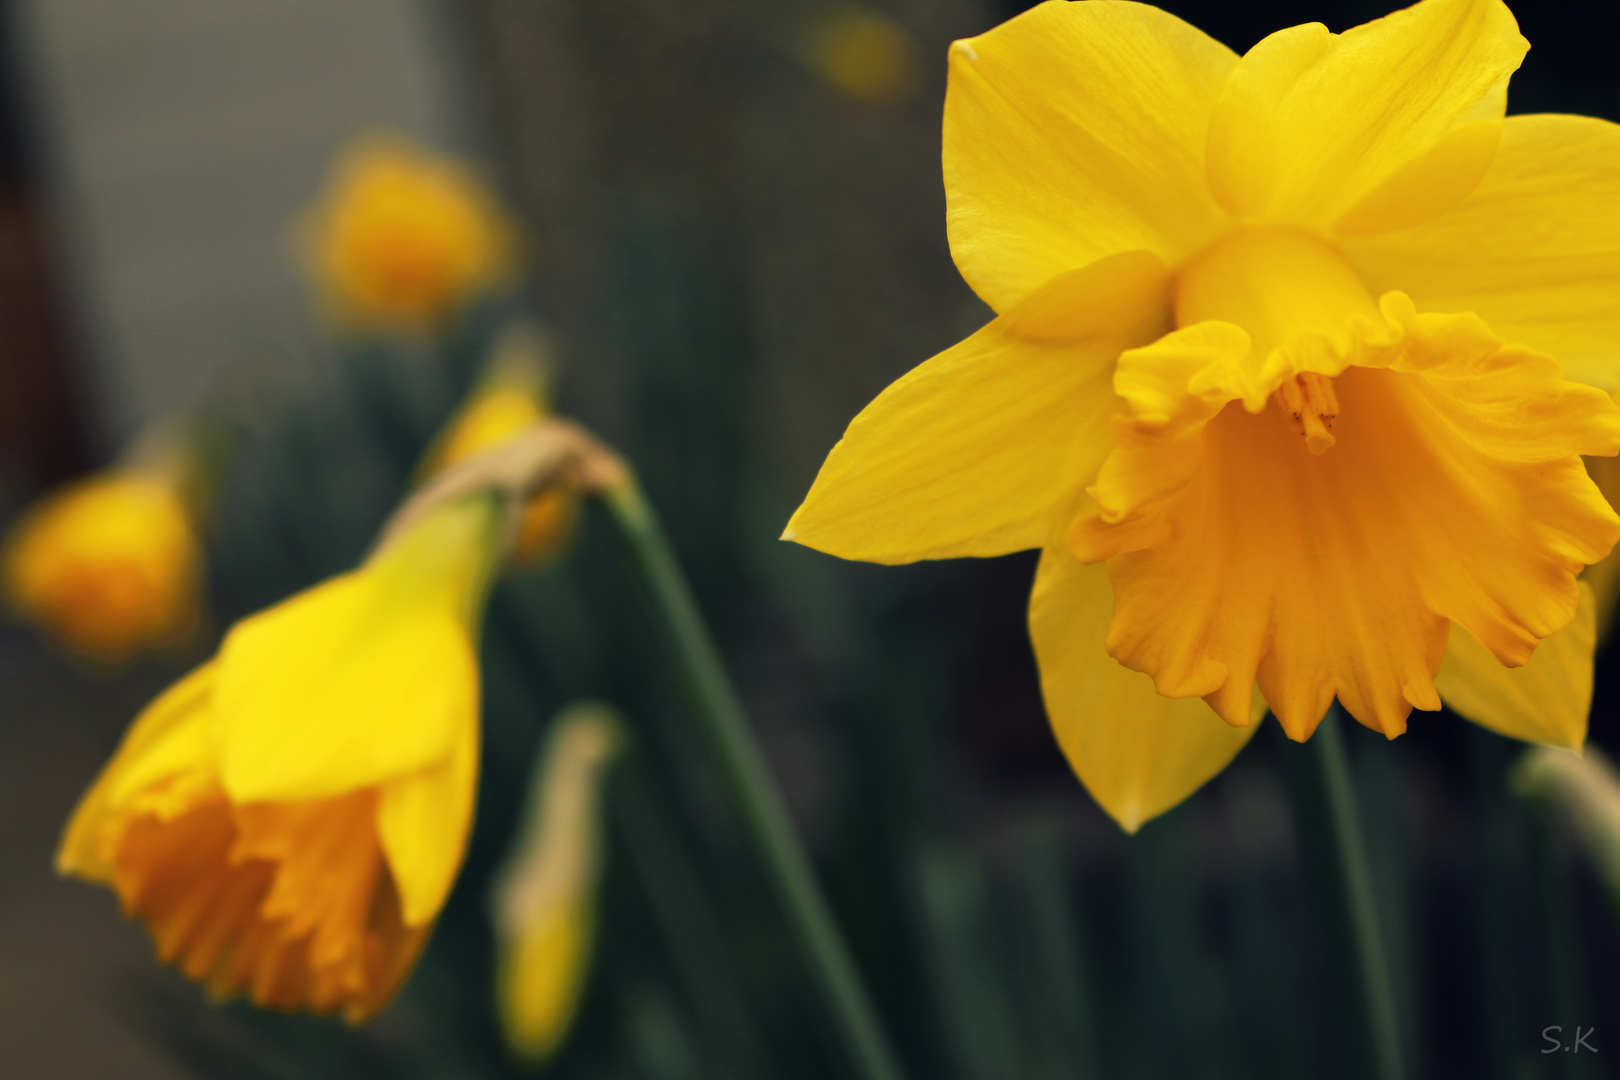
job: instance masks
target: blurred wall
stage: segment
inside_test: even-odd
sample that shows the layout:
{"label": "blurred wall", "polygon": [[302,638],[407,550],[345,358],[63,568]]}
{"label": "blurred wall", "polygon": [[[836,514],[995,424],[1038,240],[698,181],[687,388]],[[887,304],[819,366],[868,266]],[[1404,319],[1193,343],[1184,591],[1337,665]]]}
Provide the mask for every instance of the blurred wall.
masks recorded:
{"label": "blurred wall", "polygon": [[456,84],[453,39],[431,0],[24,0],[18,6],[19,47],[35,94],[56,208],[68,243],[67,260],[93,443],[106,453],[141,423],[187,404],[223,370],[256,354],[262,357],[307,321],[309,302],[290,258],[289,221],[316,194],[332,156],[354,133],[379,128],[399,130],[452,150],[466,148],[467,115]]}
{"label": "blurred wall", "polygon": [[21,71],[14,10],[0,6],[0,514],[6,514],[36,490],[77,472],[83,467],[84,445],[81,410],[70,336],[65,330],[59,258],[37,152],[38,125],[29,108],[26,82]]}

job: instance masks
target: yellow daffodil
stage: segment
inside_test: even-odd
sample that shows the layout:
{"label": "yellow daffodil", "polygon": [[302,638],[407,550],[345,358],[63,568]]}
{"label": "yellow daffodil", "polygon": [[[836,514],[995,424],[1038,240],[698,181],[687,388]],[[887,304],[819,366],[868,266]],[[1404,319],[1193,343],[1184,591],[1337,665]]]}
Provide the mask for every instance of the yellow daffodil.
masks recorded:
{"label": "yellow daffodil", "polygon": [[161,957],[223,998],[243,993],[267,1009],[341,1012],[356,1022],[380,1009],[408,974],[450,888],[464,851],[473,810],[479,745],[477,627],[499,545],[500,504],[482,492],[442,502],[401,525],[367,563],[235,625],[214,658],[173,686],[143,712],[73,815],[58,853],[58,870],[113,887],[127,913],[146,922]]}
{"label": "yellow daffodil", "polygon": [[[545,382],[545,342],[535,329],[519,325],[508,331],[499,342],[488,373],[451,420],[428,454],[423,471],[430,476],[507,441],[550,414]],[[512,559],[519,565],[537,562],[556,552],[566,539],[575,518],[577,498],[570,488],[559,485],[546,488],[529,500],[518,523]]]}
{"label": "yellow daffodil", "polygon": [[430,153],[400,138],[373,137],[358,144],[341,159],[325,198],[304,225],[301,238],[312,271],[339,317],[361,325],[424,329],[446,316],[470,299],[504,280],[511,271],[512,228],[483,185],[456,162]]}
{"label": "yellow daffodil", "polygon": [[895,103],[912,96],[920,82],[914,41],[904,27],[880,11],[858,3],[835,2],[818,9],[806,24],[797,43],[800,60],[809,68],[855,100],[876,105]]}
{"label": "yellow daffodil", "polygon": [[174,642],[197,624],[201,557],[197,537],[172,475],[161,469],[118,468],[83,479],[44,499],[14,527],[3,553],[6,592],[12,607],[78,652],[96,660],[117,661],[153,646]]}
{"label": "yellow daffodil", "polygon": [[1029,615],[1048,711],[1069,761],[1100,803],[1128,830],[1185,798],[1240,750],[1267,704],[1293,739],[1307,739],[1335,696],[1363,724],[1395,737],[1413,708],[1435,710],[1449,696],[1474,720],[1521,738],[1578,745],[1584,736],[1594,628],[1575,575],[1610,552],[1620,525],[1580,461],[1620,450],[1620,413],[1604,391],[1620,389],[1620,127],[1576,116],[1504,116],[1507,82],[1529,47],[1500,0],[1429,0],[1336,36],[1317,23],[1275,32],[1241,57],[1159,8],[1110,0],[1052,1],[951,48],[943,150],[949,238],[958,268],[998,316],[978,333],[900,378],[853,421],[789,525],[787,537],[843,557],[889,562],[1043,549]]}
{"label": "yellow daffodil", "polygon": [[520,1059],[538,1063],[551,1057],[568,1031],[585,980],[593,930],[596,877],[600,846],[600,783],[603,770],[622,743],[617,719],[602,706],[580,705],[559,716],[535,775],[527,820],[494,895],[494,917],[499,949],[497,998],[508,1045]]}

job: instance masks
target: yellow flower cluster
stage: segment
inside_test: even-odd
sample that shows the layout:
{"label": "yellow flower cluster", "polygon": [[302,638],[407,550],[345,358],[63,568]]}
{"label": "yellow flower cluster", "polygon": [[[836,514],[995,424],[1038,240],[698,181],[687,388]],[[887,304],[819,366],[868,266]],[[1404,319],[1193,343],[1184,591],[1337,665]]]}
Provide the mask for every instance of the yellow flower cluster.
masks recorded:
{"label": "yellow flower cluster", "polygon": [[854,419],[788,526],[786,537],[843,557],[888,562],[1042,549],[1029,615],[1048,711],[1070,763],[1101,804],[1128,830],[1184,799],[1242,748],[1268,706],[1293,739],[1307,739],[1335,697],[1363,724],[1395,737],[1412,709],[1439,709],[1443,697],[1481,723],[1520,738],[1578,746],[1584,738],[1595,621],[1575,577],[1620,539],[1620,520],[1588,477],[1581,457],[1620,451],[1620,288],[1620,126],[1579,116],[1504,116],[1508,81],[1528,47],[1501,0],[1430,0],[1338,35],[1315,23],[1278,31],[1241,56],[1158,8],[1116,0],[1051,1],[951,49],[943,153],[950,246],[965,279],[998,314],[983,330],[903,376]]}
{"label": "yellow flower cluster", "polygon": [[[1620,449],[1620,127],[1584,117],[1505,115],[1507,81],[1528,48],[1501,0],[1430,0],[1338,36],[1315,24],[1279,31],[1241,57],[1162,10],[1121,0],[1050,1],[951,50],[944,153],[949,235],[957,265],[996,319],[884,390],[833,449],[784,537],[845,557],[887,562],[1042,550],[1028,615],[1050,717],[1076,773],[1126,830],[1184,799],[1239,752],[1269,709],[1293,739],[1308,739],[1335,698],[1362,723],[1391,737],[1444,701],[1497,732],[1574,748],[1584,741],[1600,603],[1579,575],[1616,545],[1620,521],[1581,461]],[[364,564],[234,625],[216,654],[147,707],[75,810],[57,856],[60,871],[109,885],[153,934],[160,956],[223,997],[366,1019],[409,974],[458,873],[473,815],[479,756],[478,624],[507,541],[508,501],[521,499],[519,557],[555,547],[573,515],[572,426],[550,420],[534,340],[514,340],[425,459],[426,482]],[[397,141],[375,141],[349,156],[309,231],[312,264],[344,317],[372,326],[426,329],[501,281],[510,268],[510,227],[461,170]],[[12,602],[87,653],[117,657],[194,618],[199,556],[174,484],[126,469],[89,480],[39,507],[12,539],[4,565]],[[620,742],[612,722],[590,708],[559,720],[524,833],[496,896],[501,1017],[517,1055],[540,1062],[555,1052],[577,1005],[591,943],[601,774]],[[880,16],[849,6],[806,47],[810,63],[858,98],[895,94],[907,45]],[[1583,802],[1614,818],[1612,777],[1579,775]]]}
{"label": "yellow flower cluster", "polygon": [[[222,998],[244,995],[263,1008],[342,1014],[356,1023],[382,1008],[409,974],[457,875],[473,816],[479,757],[478,627],[501,558],[535,558],[555,548],[573,517],[575,474],[566,462],[578,429],[546,421],[543,343],[533,330],[514,330],[499,344],[490,373],[442,434],[425,461],[422,490],[400,510],[366,563],[235,624],[213,656],[144,709],[75,810],[57,854],[59,871],[112,887],[127,914],[145,921],[161,957]],[[308,231],[316,273],[344,317],[375,327],[425,329],[500,280],[507,271],[509,228],[462,170],[397,141],[371,141],[350,154]],[[170,471],[128,467],[92,478],[46,501],[18,526],[6,552],[6,580],[14,604],[85,652],[122,656],[195,620],[199,571],[197,544]],[[582,964],[582,945],[562,943],[568,963]],[[548,1020],[554,1044],[568,1021],[564,1012]],[[515,529],[508,529],[512,499],[525,499]]]}

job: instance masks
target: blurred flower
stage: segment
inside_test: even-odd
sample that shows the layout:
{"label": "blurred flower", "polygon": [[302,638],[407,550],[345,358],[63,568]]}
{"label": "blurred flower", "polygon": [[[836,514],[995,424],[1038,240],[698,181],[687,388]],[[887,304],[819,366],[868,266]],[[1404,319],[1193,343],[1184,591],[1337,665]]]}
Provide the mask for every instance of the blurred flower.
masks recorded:
{"label": "blurred flower", "polygon": [[461,165],[396,137],[371,137],[353,146],[340,161],[325,196],[300,231],[312,272],[339,317],[364,325],[422,329],[443,318],[480,293],[501,283],[511,272],[513,230],[484,187]]}
{"label": "blurred flower", "polygon": [[81,654],[102,661],[121,661],[144,649],[177,641],[198,624],[201,551],[181,493],[175,453],[155,458],[133,461],[73,483],[39,502],[12,530],[3,552],[6,594],[12,607]]}
{"label": "blurred flower", "polygon": [[551,1057],[567,1033],[585,980],[593,932],[596,878],[600,846],[600,783],[603,769],[621,748],[619,720],[602,705],[574,705],[558,717],[535,774],[526,822],[492,898],[499,953],[497,999],[508,1046],[523,1060],[539,1063]]}
{"label": "blurred flower", "polygon": [[473,812],[478,750],[477,628],[498,548],[500,503],[493,495],[478,494],[447,501],[416,514],[366,563],[235,625],[216,657],[173,686],[144,711],[73,814],[57,857],[58,870],[114,887],[126,912],[147,922],[161,958],[222,997],[243,993],[265,1008],[343,1013],[357,1022],[384,1005],[412,967],[460,865]]}
{"label": "blurred flower", "polygon": [[857,3],[832,3],[821,8],[802,30],[797,50],[803,63],[849,96],[869,104],[885,104],[909,98],[916,91],[919,81],[915,43],[904,27],[884,13]]}
{"label": "blurred flower", "polygon": [[1541,799],[1560,807],[1569,817],[1584,848],[1614,898],[1620,902],[1620,775],[1605,755],[1592,748],[1583,755],[1550,747],[1538,747],[1528,750],[1513,769],[1512,785],[1520,797]]}
{"label": "blurred flower", "polygon": [[[519,324],[507,330],[498,343],[489,370],[428,452],[423,472],[431,476],[510,439],[550,413],[546,389],[546,343],[535,328]],[[546,488],[528,501],[519,522],[512,560],[518,564],[531,564],[556,553],[570,533],[577,509],[577,494],[565,484]]]}
{"label": "blurred flower", "polygon": [[[1103,806],[1128,830],[1184,799],[1242,748],[1267,702],[1292,739],[1307,739],[1335,696],[1361,723],[1395,737],[1413,708],[1439,709],[1442,694],[1467,695],[1470,718],[1512,735],[1577,745],[1584,736],[1594,633],[1575,575],[1610,552],[1620,525],[1580,461],[1620,450],[1620,411],[1599,388],[1620,387],[1620,127],[1593,118],[1504,115],[1507,82],[1528,47],[1500,0],[1427,0],[1338,36],[1316,23],[1274,33],[1241,58],[1187,24],[1149,5],[1048,2],[951,49],[943,153],[950,241],[957,266],[999,316],[975,335],[899,379],[851,423],[785,535],[840,556],[890,563],[1043,548],[1029,613],[1048,711],[1071,765]],[[1496,691],[1519,679],[1560,687],[1528,726]]]}

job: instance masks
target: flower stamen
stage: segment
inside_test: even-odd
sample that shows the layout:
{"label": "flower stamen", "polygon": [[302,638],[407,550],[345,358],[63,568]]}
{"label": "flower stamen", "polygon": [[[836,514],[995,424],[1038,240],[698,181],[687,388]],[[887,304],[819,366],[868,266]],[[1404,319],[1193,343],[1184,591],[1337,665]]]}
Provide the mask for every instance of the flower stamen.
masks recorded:
{"label": "flower stamen", "polygon": [[1305,437],[1308,448],[1313,455],[1320,455],[1335,444],[1336,440],[1330,432],[1338,415],[1339,406],[1330,378],[1316,373],[1305,372],[1284,381],[1273,395],[1280,409],[1289,417],[1291,425],[1297,433]]}

